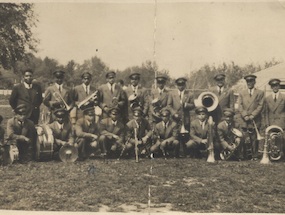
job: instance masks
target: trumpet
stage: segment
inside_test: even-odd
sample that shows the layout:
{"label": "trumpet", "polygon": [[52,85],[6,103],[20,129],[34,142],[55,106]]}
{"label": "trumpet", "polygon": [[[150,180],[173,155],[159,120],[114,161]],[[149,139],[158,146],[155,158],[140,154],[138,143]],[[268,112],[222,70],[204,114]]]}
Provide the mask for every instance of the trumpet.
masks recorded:
{"label": "trumpet", "polygon": [[95,92],[90,95],[78,104],[77,106],[79,109],[83,106],[87,105],[91,102],[96,100],[98,97],[98,90],[95,91]]}
{"label": "trumpet", "polygon": [[53,95],[56,99],[57,100],[60,102],[62,102],[65,107],[66,110],[69,111],[73,108],[67,104],[60,93],[58,92],[54,92]]}

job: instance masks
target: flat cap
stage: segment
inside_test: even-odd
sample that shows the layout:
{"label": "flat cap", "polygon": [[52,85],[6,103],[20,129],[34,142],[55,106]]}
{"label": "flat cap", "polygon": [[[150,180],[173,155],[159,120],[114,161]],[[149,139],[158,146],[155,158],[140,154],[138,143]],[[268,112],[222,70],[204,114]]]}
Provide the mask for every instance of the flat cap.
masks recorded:
{"label": "flat cap", "polygon": [[116,77],[116,73],[114,71],[110,71],[106,73],[106,78],[112,78]]}
{"label": "flat cap", "polygon": [[271,79],[268,83],[270,85],[279,85],[281,81],[280,79],[274,78],[275,79]]}
{"label": "flat cap", "polygon": [[219,74],[218,74],[214,76],[214,80],[221,80],[225,79],[225,74],[221,74],[223,73]]}
{"label": "flat cap", "polygon": [[168,116],[171,114],[170,110],[166,108],[165,108],[161,110],[161,116],[167,117]]}
{"label": "flat cap", "polygon": [[58,109],[57,108],[54,112],[54,115],[59,118],[64,118],[68,112],[64,109],[62,108]]}
{"label": "flat cap", "polygon": [[188,81],[186,80],[188,79],[181,77],[177,79],[176,78],[175,83],[178,85],[186,85],[184,84]]}
{"label": "flat cap", "polygon": [[81,78],[86,78],[84,77],[88,78],[91,78],[92,77],[91,73],[87,72],[83,72],[81,76]]}
{"label": "flat cap", "polygon": [[14,110],[15,113],[18,114],[26,114],[27,110],[27,106],[24,104],[19,104]]}
{"label": "flat cap", "polygon": [[244,75],[244,79],[247,81],[254,80],[258,77],[257,76],[250,74],[245,76]]}
{"label": "flat cap", "polygon": [[65,73],[63,70],[57,70],[53,72],[53,75],[58,78],[60,78],[64,77]]}
{"label": "flat cap", "polygon": [[230,117],[235,115],[235,113],[233,109],[229,108],[225,108],[223,111],[224,116],[230,116]]}
{"label": "flat cap", "polygon": [[201,107],[198,107],[195,109],[195,113],[198,114],[202,112],[206,113],[207,115],[208,111],[206,107],[200,106]]}
{"label": "flat cap", "polygon": [[142,116],[143,112],[141,108],[139,107],[137,107],[133,109],[133,115],[137,117],[140,116]]}
{"label": "flat cap", "polygon": [[109,114],[118,114],[119,112],[119,108],[115,107],[114,107],[109,110]]}
{"label": "flat cap", "polygon": [[164,75],[159,75],[156,77],[157,83],[165,83],[167,81],[167,77]]}

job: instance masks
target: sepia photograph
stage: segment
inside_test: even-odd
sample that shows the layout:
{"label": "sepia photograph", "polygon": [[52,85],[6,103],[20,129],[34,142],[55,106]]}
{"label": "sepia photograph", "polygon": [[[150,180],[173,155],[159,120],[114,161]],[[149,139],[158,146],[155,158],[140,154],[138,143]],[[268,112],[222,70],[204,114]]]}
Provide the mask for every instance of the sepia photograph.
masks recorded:
{"label": "sepia photograph", "polygon": [[285,183],[283,176],[285,161],[285,1],[228,1],[156,0],[22,1],[0,1],[0,213],[5,215],[30,214],[34,215],[133,214],[183,214],[284,213]]}

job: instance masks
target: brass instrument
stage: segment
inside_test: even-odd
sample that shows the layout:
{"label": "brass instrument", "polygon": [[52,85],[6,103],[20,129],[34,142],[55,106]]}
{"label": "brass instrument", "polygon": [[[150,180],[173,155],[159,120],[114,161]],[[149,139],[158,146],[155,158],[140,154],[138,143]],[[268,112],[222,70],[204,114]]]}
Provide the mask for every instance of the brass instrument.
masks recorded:
{"label": "brass instrument", "polygon": [[139,161],[139,158],[138,153],[139,155],[138,144],[137,129],[138,128],[134,128],[134,132],[135,144],[135,151],[136,163],[140,162]]}
{"label": "brass instrument", "polygon": [[194,103],[196,107],[202,106],[206,108],[207,108],[208,112],[210,112],[214,111],[217,107],[219,103],[218,97],[214,93],[210,92],[204,92],[200,94],[197,99],[194,100]]}
{"label": "brass instrument", "polygon": [[67,163],[71,163],[76,161],[78,157],[78,149],[74,146],[67,144],[66,144],[62,146],[59,151],[59,157],[61,161]]}
{"label": "brass instrument", "polygon": [[283,154],[283,137],[282,137],[284,132],[282,128],[278,126],[274,125],[270,125],[272,126],[267,127],[265,131],[265,139],[263,152],[263,156],[260,162],[260,163],[265,164],[269,164],[270,162],[270,160],[275,161],[280,160]]}
{"label": "brass instrument", "polygon": [[157,122],[161,121],[160,112],[162,107],[161,106],[161,100],[160,102],[159,98],[156,98],[152,100],[151,104],[153,108],[152,116],[153,120],[153,123],[157,123]]}
{"label": "brass instrument", "polygon": [[264,139],[265,138],[261,136],[256,125],[256,124],[254,120],[252,120],[256,134],[257,134],[257,140],[259,140],[259,141]]}
{"label": "brass instrument", "polygon": [[95,92],[91,94],[77,105],[77,106],[80,110],[82,106],[85,106],[92,102],[93,102],[98,99],[98,90],[95,91]]}
{"label": "brass instrument", "polygon": [[112,100],[112,107],[118,107],[118,105],[119,101],[117,97],[113,97]]}
{"label": "brass instrument", "polygon": [[208,155],[207,162],[213,163],[215,162],[214,153],[213,135],[213,122],[214,124],[213,119],[211,115],[208,120],[208,134],[207,138],[208,142],[208,152],[209,150]]}
{"label": "brass instrument", "polygon": [[182,111],[181,122],[181,126],[180,133],[181,135],[185,135],[189,134],[189,132],[185,127],[185,121],[184,123],[185,118],[184,111],[184,107],[185,103],[182,102],[181,106],[182,104]]}
{"label": "brass instrument", "polygon": [[134,94],[131,94],[128,99],[129,103],[130,103],[130,107],[133,109],[137,107],[140,107],[141,106],[138,96]]}
{"label": "brass instrument", "polygon": [[242,132],[235,128],[232,128],[231,131],[234,136],[233,135],[233,139],[231,143],[229,143],[230,145],[234,147],[235,148],[231,151],[227,149],[223,150],[220,154],[220,158],[223,160],[227,160],[231,158],[234,154],[240,145],[240,142],[238,142],[237,143],[236,138],[242,138],[243,136]]}
{"label": "brass instrument", "polygon": [[64,108],[68,111],[69,111],[73,108],[67,104],[64,99],[59,92],[54,92],[53,95],[57,101],[61,102],[62,104],[63,102]]}

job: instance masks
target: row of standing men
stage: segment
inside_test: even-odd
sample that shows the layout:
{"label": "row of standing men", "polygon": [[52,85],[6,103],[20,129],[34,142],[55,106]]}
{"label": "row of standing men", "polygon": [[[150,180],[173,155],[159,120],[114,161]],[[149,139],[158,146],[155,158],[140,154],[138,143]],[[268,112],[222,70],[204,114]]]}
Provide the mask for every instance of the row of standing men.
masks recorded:
{"label": "row of standing men", "polygon": [[[115,82],[116,72],[106,72],[106,83],[95,89],[90,84],[93,76],[87,72],[82,74],[82,84],[68,90],[64,84],[64,71],[59,70],[54,72],[55,83],[46,89],[43,98],[41,86],[33,81],[33,70],[25,70],[23,74],[23,83],[14,86],[9,102],[15,113],[15,118],[8,121],[7,130],[8,139],[17,139],[14,134],[26,136],[25,131],[29,133],[31,129],[16,129],[20,123],[16,120],[18,113],[23,114],[37,126],[39,123],[41,103],[48,109],[45,119],[45,123],[49,123],[55,137],[55,150],[67,143],[75,143],[79,150],[79,159],[85,159],[96,149],[100,149],[103,156],[112,151],[123,152],[130,155],[137,140],[141,153],[162,153],[165,157],[171,150],[174,156],[184,155],[190,152],[191,156],[197,156],[196,152],[207,148],[208,128],[207,124],[209,116],[213,117],[215,124],[214,128],[215,144],[215,158],[219,159],[220,152],[226,150],[233,151],[232,141],[239,141],[231,131],[235,127],[241,130],[250,131],[250,146],[253,160],[258,158],[258,143],[253,122],[260,128],[262,120],[266,126],[274,124],[284,128],[284,96],[279,92],[280,80],[272,79],[269,83],[272,88],[273,94],[264,99],[264,92],[254,88],[256,76],[248,75],[244,77],[249,88],[239,93],[239,120],[234,120],[234,106],[235,100],[233,91],[225,86],[225,74],[219,74],[215,76],[217,85],[208,90],[218,96],[218,106],[211,113],[204,107],[195,107],[193,94],[186,89],[186,78],[176,78],[177,89],[169,90],[165,88],[167,80],[166,76],[156,76],[157,88],[148,93],[146,89],[140,85],[140,74],[134,72],[129,76],[131,84],[127,87],[123,87]],[[185,139],[181,132],[181,127],[185,127],[186,131],[190,131],[190,139]],[[243,159],[245,154],[240,146],[241,151],[237,157]],[[21,145],[18,150],[23,151]],[[266,117],[262,117],[264,111]],[[62,132],[63,128],[68,132]],[[196,116],[192,116],[195,111]]]}

